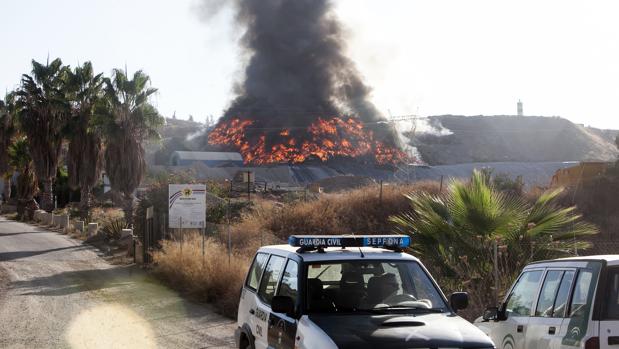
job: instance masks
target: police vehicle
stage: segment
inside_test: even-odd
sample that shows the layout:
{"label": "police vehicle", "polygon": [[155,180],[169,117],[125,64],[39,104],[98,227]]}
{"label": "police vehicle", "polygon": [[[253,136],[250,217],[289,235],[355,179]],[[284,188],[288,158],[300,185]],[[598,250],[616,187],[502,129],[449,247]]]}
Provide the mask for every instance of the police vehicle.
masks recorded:
{"label": "police vehicle", "polygon": [[483,316],[475,321],[476,325],[490,336],[499,349],[525,349],[545,348],[554,349],[573,348],[594,349],[619,348],[619,255],[575,257],[533,263],[525,267],[500,306],[487,308]]}
{"label": "police vehicle", "polygon": [[448,301],[426,269],[417,258],[402,252],[410,243],[409,236],[389,235],[385,236],[290,236],[288,245],[264,246],[257,251],[241,292],[236,333],[236,342],[239,348],[301,348],[320,349],[343,348],[495,348],[490,339],[472,324],[456,315],[456,311],[469,305],[467,293],[453,293]]}

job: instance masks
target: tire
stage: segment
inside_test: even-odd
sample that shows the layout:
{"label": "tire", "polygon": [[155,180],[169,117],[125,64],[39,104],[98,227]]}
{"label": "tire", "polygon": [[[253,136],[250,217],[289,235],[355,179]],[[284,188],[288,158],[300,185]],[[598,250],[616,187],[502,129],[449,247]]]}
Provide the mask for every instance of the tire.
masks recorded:
{"label": "tire", "polygon": [[249,339],[244,335],[243,334],[239,344],[239,349],[253,349],[253,346]]}

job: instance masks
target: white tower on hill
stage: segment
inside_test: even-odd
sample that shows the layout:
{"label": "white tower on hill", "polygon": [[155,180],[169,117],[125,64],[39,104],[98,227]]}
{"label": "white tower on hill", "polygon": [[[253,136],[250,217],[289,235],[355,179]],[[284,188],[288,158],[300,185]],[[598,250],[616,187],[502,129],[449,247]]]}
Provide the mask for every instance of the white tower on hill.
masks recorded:
{"label": "white tower on hill", "polygon": [[523,116],[523,103],[519,100],[517,104],[517,115],[519,116]]}

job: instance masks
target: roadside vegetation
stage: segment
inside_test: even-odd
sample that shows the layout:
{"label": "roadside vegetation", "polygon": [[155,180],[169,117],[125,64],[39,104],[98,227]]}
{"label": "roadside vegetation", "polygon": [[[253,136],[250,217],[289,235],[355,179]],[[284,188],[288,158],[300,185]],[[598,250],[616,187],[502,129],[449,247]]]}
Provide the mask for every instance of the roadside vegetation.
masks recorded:
{"label": "roadside vegetation", "polygon": [[[19,87],[14,91],[8,92],[0,104],[0,173],[4,182],[3,199],[17,204],[20,220],[26,214],[29,218],[40,205],[33,199],[38,196],[41,208],[49,212],[55,209],[54,197],[70,201],[75,190],[79,199],[79,215],[86,220],[91,212],[93,191],[100,181],[102,169],[108,174],[112,188],[120,194],[127,221],[132,222],[133,193],[143,178],[145,169],[143,141],[159,138],[158,129],[163,123],[163,118],[149,101],[157,89],[150,87],[150,78],[140,70],[129,77],[126,72],[116,68],[108,78],[101,73],[96,74],[90,61],[71,69],[58,58],[44,64],[33,60],[31,74],[23,74]],[[27,188],[23,179],[18,179],[18,183],[11,183],[14,172],[34,183],[34,188]],[[11,188],[17,188],[16,192],[11,193]]]}
{"label": "roadside vegetation", "polygon": [[230,317],[234,317],[237,310],[241,287],[252,257],[248,254],[235,252],[228,256],[226,246],[213,239],[206,239],[203,253],[202,245],[203,241],[201,235],[197,232],[189,232],[183,236],[183,242],[177,240],[167,240],[162,242],[162,249],[154,253],[153,258],[156,266],[153,272],[173,287],[181,290],[198,300],[212,303],[219,312]]}
{"label": "roadside vegetation", "polygon": [[[508,288],[523,267],[533,261],[573,255],[574,251],[590,248],[591,244],[582,240],[585,236],[597,234],[597,227],[581,220],[581,216],[575,213],[576,207],[560,207],[558,201],[563,189],[552,190],[542,193],[531,203],[519,195],[497,189],[488,176],[476,171],[468,182],[455,181],[444,193],[437,195],[425,192],[409,193],[407,197],[411,203],[411,210],[391,217],[391,221],[396,224],[396,230],[413,237],[412,252],[423,261],[447,290],[467,290],[471,298],[471,305],[468,311],[472,317],[480,315],[485,307],[495,303],[496,287],[500,293]],[[495,274],[495,259],[498,267]]]}
{"label": "roadside vegetation", "polygon": [[[271,200],[258,200],[235,220],[230,227],[233,256],[226,273],[238,272],[238,275],[201,276],[195,272],[202,260],[201,239],[196,236],[184,241],[182,250],[185,255],[181,264],[179,241],[166,241],[160,251],[155,254],[155,270],[175,287],[208,301],[214,299],[224,313],[233,316],[225,305],[238,303],[239,292],[217,293],[221,298],[211,298],[208,288],[219,284],[206,278],[221,277],[234,284],[233,290],[240,289],[251,258],[260,245],[284,243],[290,234],[352,234],[401,233],[412,235],[412,253],[420,258],[438,280],[445,293],[464,290],[471,295],[470,309],[462,314],[471,320],[480,315],[484,307],[495,304],[494,244],[497,246],[498,281],[499,293],[506,289],[523,266],[531,261],[573,255],[575,247],[580,251],[592,247],[588,237],[598,232],[596,227],[582,220],[575,207],[562,205],[562,200],[566,194],[559,190],[536,193],[526,193],[520,189],[520,180],[508,180],[502,175],[498,180],[489,172],[476,172],[469,181],[454,181],[439,192],[439,183],[425,182],[409,185],[384,186],[381,197],[379,185],[374,185],[336,194],[324,194],[313,200],[301,200],[286,204]],[[210,234],[206,240],[209,248],[217,250],[219,255],[207,249],[206,261],[219,257],[225,265],[228,261],[227,248],[228,231],[226,225],[220,225],[215,235]]]}
{"label": "roadside vegetation", "polygon": [[[100,223],[98,238],[106,244],[117,243],[124,227],[133,227],[135,236],[144,237],[146,212],[152,206],[159,247],[152,252],[154,273],[174,287],[202,301],[213,302],[219,311],[229,316],[234,316],[242,282],[253,254],[261,245],[285,242],[290,234],[382,234],[398,232],[412,236],[411,252],[423,260],[446,292],[468,290],[471,296],[471,308],[465,315],[473,319],[483,308],[496,302],[497,293],[506,289],[520,269],[531,261],[568,255],[595,247],[598,228],[605,239],[611,239],[619,226],[619,165],[611,166],[606,175],[564,190],[525,189],[523,180],[485,170],[474,173],[471,179],[442,184],[435,182],[381,185],[372,182],[364,187],[336,193],[274,192],[253,194],[251,201],[233,194],[229,182],[207,181],[207,232],[204,237],[198,232],[176,232],[167,230],[168,183],[197,183],[192,173],[155,176],[147,176],[144,142],[158,139],[163,119],[150,101],[157,90],[150,86],[150,78],[140,70],[133,74],[117,69],[108,76],[96,72],[89,61],[72,69],[57,59],[43,64],[32,60],[32,73],[23,75],[20,86],[0,100],[0,174],[4,183],[3,198],[16,206],[18,220],[31,220],[39,206],[50,213],[59,201],[64,208],[57,209],[81,220]],[[101,185],[101,174],[105,170],[113,190],[103,195]],[[132,252],[127,240],[120,253]],[[133,197],[139,186],[140,197]]]}

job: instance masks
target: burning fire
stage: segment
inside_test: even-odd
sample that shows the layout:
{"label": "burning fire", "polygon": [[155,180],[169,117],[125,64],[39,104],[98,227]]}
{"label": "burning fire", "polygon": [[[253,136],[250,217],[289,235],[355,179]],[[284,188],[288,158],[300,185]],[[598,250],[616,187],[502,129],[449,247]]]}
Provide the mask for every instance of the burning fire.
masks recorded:
{"label": "burning fire", "polygon": [[392,164],[405,161],[407,157],[404,152],[375,139],[373,132],[367,129],[357,119],[335,117],[331,119],[319,118],[307,128],[298,131],[286,129],[265,132],[258,127],[251,128],[255,121],[249,120],[242,120],[237,118],[222,122],[208,135],[209,143],[221,145],[230,145],[236,147],[243,157],[245,164],[300,163],[314,157],[324,161],[336,157],[357,157],[372,156],[378,164]]}

